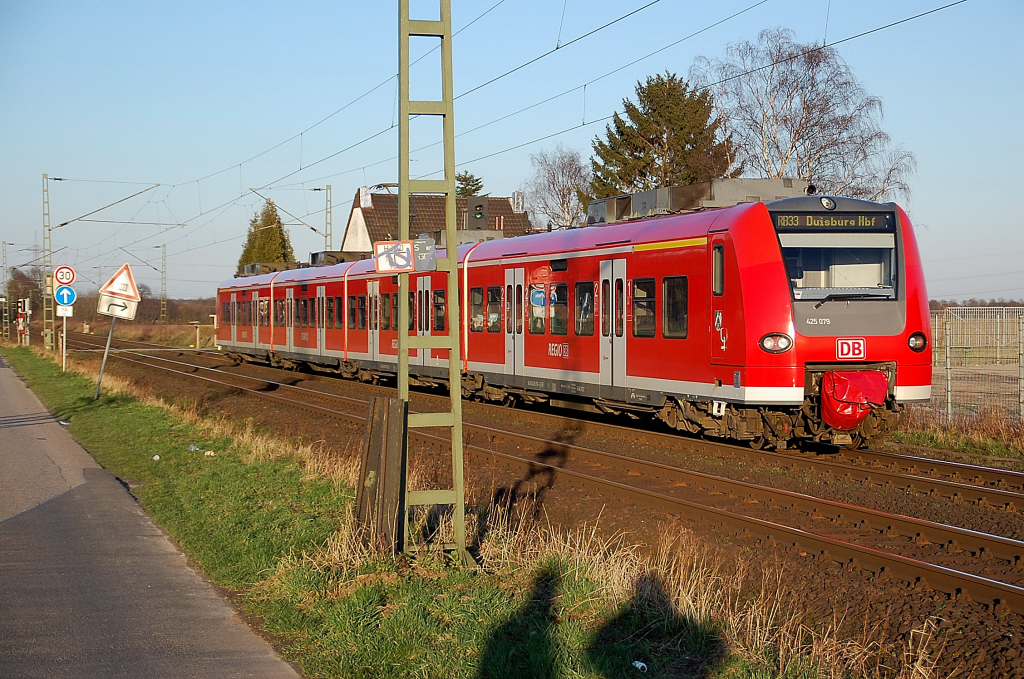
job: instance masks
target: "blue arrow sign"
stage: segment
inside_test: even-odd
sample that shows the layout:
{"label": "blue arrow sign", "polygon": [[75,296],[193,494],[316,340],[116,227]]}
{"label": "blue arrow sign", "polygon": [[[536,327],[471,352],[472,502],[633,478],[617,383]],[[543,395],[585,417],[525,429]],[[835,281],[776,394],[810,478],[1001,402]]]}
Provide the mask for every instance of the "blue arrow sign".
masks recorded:
{"label": "blue arrow sign", "polygon": [[56,289],[54,296],[59,305],[66,306],[73,305],[76,300],[77,295],[73,288],[69,286],[61,286]]}

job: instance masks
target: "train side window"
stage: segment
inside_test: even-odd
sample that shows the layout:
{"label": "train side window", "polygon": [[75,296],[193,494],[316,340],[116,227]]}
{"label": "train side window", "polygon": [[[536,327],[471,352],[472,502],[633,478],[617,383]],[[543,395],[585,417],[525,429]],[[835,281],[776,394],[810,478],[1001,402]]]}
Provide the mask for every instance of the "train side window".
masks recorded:
{"label": "train side window", "polygon": [[529,330],[530,334],[544,334],[546,330],[546,296],[547,292],[545,284],[531,284],[529,290]]}
{"label": "train side window", "polygon": [[486,328],[489,333],[501,333],[501,286],[491,286],[487,288]]}
{"label": "train side window", "polygon": [[381,330],[391,330],[391,295],[386,293],[381,296],[381,322],[380,324]]}
{"label": "train side window", "polygon": [[445,332],[446,310],[446,306],[445,302],[446,294],[446,290],[440,289],[433,292],[434,321],[433,326],[433,330],[437,332]]}
{"label": "train side window", "polygon": [[505,303],[506,307],[505,311],[506,315],[506,333],[510,334],[513,333],[513,305],[514,307],[512,286],[507,284],[506,288]]}
{"label": "train side window", "polygon": [[335,299],[335,309],[334,328],[344,328],[345,316],[344,296],[337,296]]}
{"label": "train side window", "polygon": [[580,336],[594,336],[594,283],[590,281],[575,283],[575,335]]}
{"label": "train side window", "polygon": [[409,290],[408,295],[409,318],[408,327],[408,331],[414,331],[416,328],[416,293]]}
{"label": "train side window", "polygon": [[378,324],[378,304],[376,295],[372,294],[368,296],[368,313],[369,317],[368,322],[370,330],[377,330]]}
{"label": "train side window", "polygon": [[662,308],[663,312],[662,327],[662,335],[666,338],[686,338],[688,331],[688,282],[685,276],[665,277],[663,283]]}
{"label": "train side window", "polygon": [[357,298],[357,308],[358,312],[357,319],[357,329],[361,330],[366,329],[367,321],[366,295],[359,295]]}
{"label": "train side window", "polygon": [[334,297],[325,297],[325,317],[324,328],[330,328],[334,326]]}
{"label": "train side window", "polygon": [[567,283],[552,283],[549,301],[551,306],[549,312],[550,319],[549,324],[551,335],[568,335],[568,287]]}
{"label": "train side window", "polygon": [[515,306],[515,322],[516,334],[522,334],[523,330],[523,315],[522,311],[524,302],[523,297],[524,292],[521,284],[516,284]]}
{"label": "train side window", "polygon": [[656,282],[654,278],[633,279],[632,305],[633,325],[633,337],[654,337],[656,329]]}
{"label": "train side window", "polygon": [[315,297],[309,298],[309,327],[315,328],[319,327],[317,320],[319,303],[319,299]]}
{"label": "train side window", "polygon": [[469,323],[471,332],[482,332],[484,327],[484,320],[483,287],[474,287],[470,289],[470,314]]}
{"label": "train side window", "polygon": [[300,298],[296,307],[296,327],[306,327],[308,320],[308,302],[306,298]]}
{"label": "train side window", "polygon": [[356,296],[351,294],[348,298],[348,329],[355,329],[357,326],[357,321]]}
{"label": "train side window", "polygon": [[623,279],[620,278],[615,280],[615,336],[622,337],[624,333],[624,286]]}
{"label": "train side window", "polygon": [[716,297],[724,294],[724,246],[720,244],[713,246],[713,282],[712,280],[713,293]]}
{"label": "train side window", "polygon": [[601,330],[602,336],[609,337],[611,330],[611,293],[610,280],[604,279],[601,285]]}

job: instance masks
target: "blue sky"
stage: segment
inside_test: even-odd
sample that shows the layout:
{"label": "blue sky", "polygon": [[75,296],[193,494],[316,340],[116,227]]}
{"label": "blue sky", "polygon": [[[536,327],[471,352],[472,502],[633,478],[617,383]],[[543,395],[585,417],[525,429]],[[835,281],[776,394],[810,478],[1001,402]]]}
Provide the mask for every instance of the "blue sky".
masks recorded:
{"label": "blue sky", "polygon": [[[159,187],[91,217],[158,224],[75,222],[54,232],[55,263],[75,265],[87,290],[98,274],[130,261],[138,279],[159,291],[159,268],[161,243],[167,246],[170,297],[208,296],[234,270],[249,219],[262,202],[251,187],[322,231],[324,195],[308,189],[332,184],[336,246],[357,187],[396,180],[396,129],[397,3],[0,2],[0,193],[5,204],[0,229],[12,266],[29,261],[42,238],[41,174],[70,180],[50,183],[52,221],[56,225],[158,183]],[[1007,0],[973,0],[837,47],[869,93],[883,99],[883,128],[919,160],[907,208],[917,227],[931,297],[1024,297],[1024,217],[1017,206],[1024,153],[1024,3]],[[763,27],[789,27],[802,42],[840,39],[944,5],[941,0],[768,0],[677,45],[595,81],[602,76],[755,4],[756,0],[708,2],[661,0],[612,26],[456,100],[457,165],[484,178],[486,192],[507,196],[531,176],[530,154],[562,144],[590,155],[592,140],[604,123],[585,124],[612,114],[643,77],[667,70],[685,75],[696,56],[720,57],[729,43],[754,39]],[[478,19],[453,39],[456,95],[650,2],[491,0],[453,1],[453,26],[457,30]],[[289,226],[297,255],[324,249],[323,238],[299,223]],[[429,56],[414,68],[414,96],[429,96],[437,81],[430,72],[437,60]],[[437,170],[439,153],[430,149],[414,154],[413,173]],[[481,129],[472,129],[587,82],[592,84]],[[414,16],[429,18],[435,3],[412,1]],[[414,143],[434,141],[433,130],[414,127]],[[428,51],[425,39],[413,44],[414,57]],[[575,127],[541,142],[528,142]]]}

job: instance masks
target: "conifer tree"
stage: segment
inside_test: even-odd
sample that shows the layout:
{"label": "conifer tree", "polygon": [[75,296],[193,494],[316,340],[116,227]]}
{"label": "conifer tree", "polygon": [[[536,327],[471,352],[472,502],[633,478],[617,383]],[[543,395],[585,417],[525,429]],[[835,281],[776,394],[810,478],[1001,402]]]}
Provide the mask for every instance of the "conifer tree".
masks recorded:
{"label": "conifer tree", "polygon": [[661,187],[689,184],[726,176],[730,169],[730,139],[719,139],[720,120],[714,116],[713,98],[709,92],[692,89],[687,82],[673,74],[666,72],[646,79],[645,83],[638,82],[636,89],[637,103],[623,99],[625,117],[615,114],[612,124],[606,126],[606,140],[595,137],[593,145],[595,155],[591,160],[594,175],[591,186],[594,197],[600,198]]}
{"label": "conifer tree", "polygon": [[282,221],[273,202],[267,200],[260,213],[254,216],[250,222],[247,239],[238,263],[239,271],[247,264],[258,263],[283,262],[292,263],[296,261],[288,232],[284,228]]}
{"label": "conifer tree", "polygon": [[456,173],[456,195],[459,197],[468,197],[480,195],[483,188],[483,180],[466,171]]}

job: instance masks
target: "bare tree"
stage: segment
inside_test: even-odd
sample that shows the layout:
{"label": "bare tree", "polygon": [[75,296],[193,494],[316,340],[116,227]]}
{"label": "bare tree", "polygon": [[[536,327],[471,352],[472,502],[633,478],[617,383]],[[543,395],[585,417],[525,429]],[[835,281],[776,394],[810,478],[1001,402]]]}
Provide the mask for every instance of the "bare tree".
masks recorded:
{"label": "bare tree", "polygon": [[529,156],[536,175],[524,185],[527,207],[535,224],[544,225],[550,224],[552,228],[574,227],[585,221],[587,207],[585,203],[591,180],[591,170],[579,151],[567,149],[558,144],[552,152],[543,151]]}
{"label": "bare tree", "polygon": [[778,28],[761,31],[756,44],[745,41],[729,47],[723,60],[698,57],[690,71],[691,80],[711,91],[720,119],[726,121],[720,133],[732,135],[733,146],[746,176],[789,177],[811,180],[822,192],[872,200],[890,199],[896,194],[909,195],[909,177],[917,166],[913,154],[899,147],[892,148],[890,137],[879,126],[883,115],[881,100],[867,93],[835,49],[814,44],[796,44],[791,30]]}

